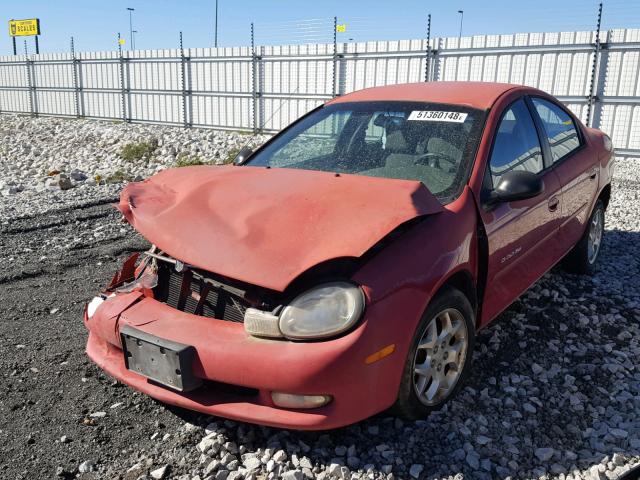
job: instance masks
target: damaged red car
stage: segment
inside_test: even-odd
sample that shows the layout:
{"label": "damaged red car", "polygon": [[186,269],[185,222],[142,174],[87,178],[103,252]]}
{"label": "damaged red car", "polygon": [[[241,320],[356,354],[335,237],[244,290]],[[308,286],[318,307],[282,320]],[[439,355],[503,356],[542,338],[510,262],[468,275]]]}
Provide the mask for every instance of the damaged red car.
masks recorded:
{"label": "damaged red car", "polygon": [[603,132],[586,127],[552,96],[532,88],[507,84],[438,82],[370,88],[339,97],[308,113],[254,152],[243,149],[234,165],[171,169],[125,187],[118,207],[128,222],[153,245],[148,251],[130,258],[105,291],[87,304],[84,321],[89,331],[87,354],[112,377],[163,402],[217,416],[272,426],[300,429],[326,429],[351,424],[387,409],[409,419],[420,418],[452,399],[469,374],[476,334],[560,260],[573,273],[593,273],[604,233],[604,214],[610,199],[613,158],[611,141]]}

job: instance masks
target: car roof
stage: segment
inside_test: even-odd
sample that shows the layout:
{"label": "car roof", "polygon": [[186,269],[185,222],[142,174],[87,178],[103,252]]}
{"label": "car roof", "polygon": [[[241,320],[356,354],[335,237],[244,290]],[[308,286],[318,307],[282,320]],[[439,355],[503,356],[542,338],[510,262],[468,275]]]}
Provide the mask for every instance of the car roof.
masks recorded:
{"label": "car roof", "polygon": [[327,105],[351,102],[380,101],[414,101],[452,104],[469,106],[473,108],[484,109],[490,108],[501,95],[512,89],[524,89],[528,87],[503,83],[481,82],[460,82],[438,81],[436,82],[408,83],[369,88],[353,92],[330,100]]}

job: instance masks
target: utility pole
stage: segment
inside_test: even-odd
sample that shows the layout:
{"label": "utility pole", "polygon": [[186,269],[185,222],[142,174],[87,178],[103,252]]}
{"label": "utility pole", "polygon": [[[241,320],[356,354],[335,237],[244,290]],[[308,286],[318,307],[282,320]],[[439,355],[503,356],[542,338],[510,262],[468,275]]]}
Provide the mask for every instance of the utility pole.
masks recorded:
{"label": "utility pole", "polygon": [[218,0],[215,0],[215,17],[214,38],[214,47],[217,48],[218,46]]}
{"label": "utility pole", "polygon": [[464,11],[462,10],[458,10],[458,13],[461,15],[460,20],[459,38],[460,40],[462,35],[463,29],[463,23]]}
{"label": "utility pole", "polygon": [[133,35],[132,16],[132,12],[136,10],[133,8],[127,7],[128,12],[129,10],[130,24],[130,33],[131,49],[134,50],[135,48]]}

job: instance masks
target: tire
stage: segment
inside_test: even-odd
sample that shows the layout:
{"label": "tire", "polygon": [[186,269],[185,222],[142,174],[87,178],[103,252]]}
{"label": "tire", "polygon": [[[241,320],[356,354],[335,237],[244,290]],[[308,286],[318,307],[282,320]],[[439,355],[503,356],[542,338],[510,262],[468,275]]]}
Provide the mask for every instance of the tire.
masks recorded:
{"label": "tire", "polygon": [[[605,209],[602,200],[598,199],[590,217],[587,226],[583,235],[579,241],[567,255],[563,261],[563,268],[567,271],[571,273],[587,275],[593,275],[597,270],[596,266],[604,233]],[[597,240],[594,253],[593,246],[596,239]]]}
{"label": "tire", "polygon": [[[470,372],[475,341],[475,316],[469,300],[461,291],[451,287],[447,287],[434,297],[423,316],[416,331],[405,363],[397,400],[391,410],[396,415],[409,420],[414,420],[426,417],[432,411],[438,409],[457,394]],[[453,331],[450,342],[433,340],[435,338],[442,338],[447,315]],[[437,378],[450,384],[447,389],[433,388]],[[454,371],[452,360],[457,351],[457,367]],[[416,366],[431,364],[433,368],[416,368]],[[464,348],[458,349],[464,336]],[[457,330],[452,328],[457,325]]]}

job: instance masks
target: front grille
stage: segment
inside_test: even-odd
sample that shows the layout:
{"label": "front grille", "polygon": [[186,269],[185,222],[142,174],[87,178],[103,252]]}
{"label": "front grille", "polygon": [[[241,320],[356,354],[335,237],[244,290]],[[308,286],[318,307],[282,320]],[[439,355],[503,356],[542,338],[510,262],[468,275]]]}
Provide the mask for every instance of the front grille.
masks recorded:
{"label": "front grille", "polygon": [[172,264],[164,262],[158,262],[158,284],[154,291],[155,298],[178,310],[188,313],[235,322],[243,323],[245,311],[250,305],[247,301],[207,281],[200,275],[188,269],[182,272],[177,272]]}

